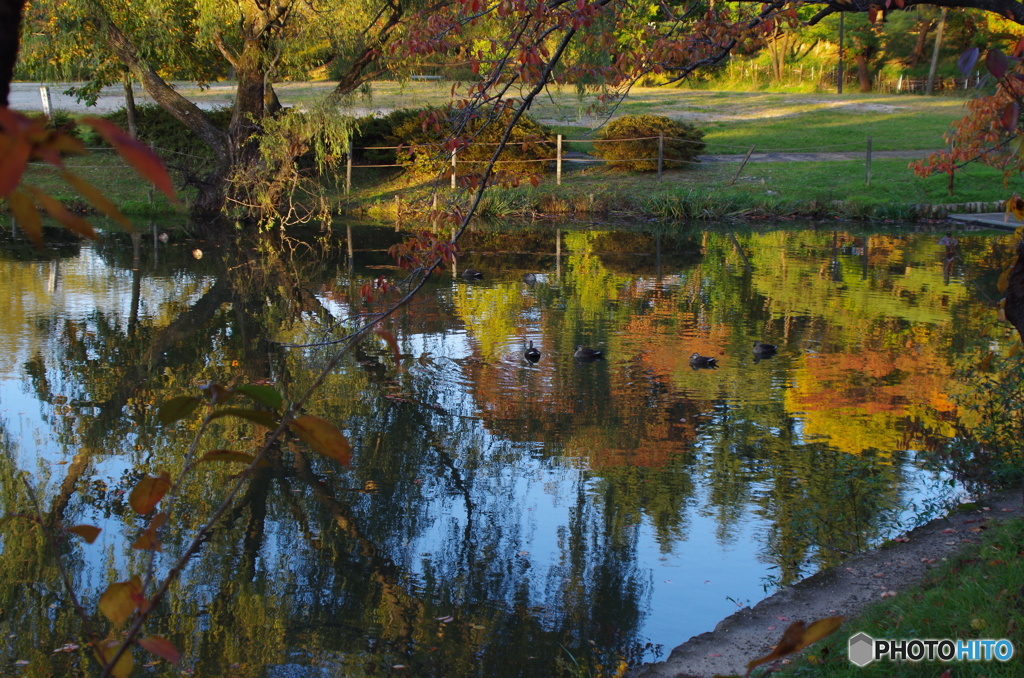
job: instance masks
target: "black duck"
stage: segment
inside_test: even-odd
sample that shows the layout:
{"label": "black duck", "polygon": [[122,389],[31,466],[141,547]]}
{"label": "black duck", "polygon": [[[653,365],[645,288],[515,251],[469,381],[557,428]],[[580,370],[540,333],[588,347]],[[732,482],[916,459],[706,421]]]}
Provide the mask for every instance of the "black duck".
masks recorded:
{"label": "black duck", "polygon": [[575,359],[582,361],[590,361],[603,358],[603,351],[587,348],[581,345],[578,345],[573,355]]}
{"label": "black duck", "polygon": [[534,363],[538,362],[541,357],[541,353],[538,349],[534,347],[532,339],[529,343],[529,347],[525,350],[524,355],[525,359],[530,362]]}
{"label": "black duck", "polygon": [[713,357],[703,356],[698,353],[693,353],[689,359],[690,366],[696,368],[712,368],[717,367],[717,359]]}

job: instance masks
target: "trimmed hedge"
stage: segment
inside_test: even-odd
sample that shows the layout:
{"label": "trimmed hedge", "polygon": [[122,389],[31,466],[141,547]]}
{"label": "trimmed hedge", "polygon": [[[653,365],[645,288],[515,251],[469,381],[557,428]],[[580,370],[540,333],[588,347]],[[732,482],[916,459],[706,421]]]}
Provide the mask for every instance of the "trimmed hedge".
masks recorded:
{"label": "trimmed hedge", "polygon": [[655,115],[625,115],[612,121],[602,128],[598,140],[594,142],[594,155],[605,160],[609,166],[630,171],[657,171],[657,166],[659,135],[664,135],[663,169],[684,169],[702,153],[706,145],[702,140],[704,133],[694,125]]}

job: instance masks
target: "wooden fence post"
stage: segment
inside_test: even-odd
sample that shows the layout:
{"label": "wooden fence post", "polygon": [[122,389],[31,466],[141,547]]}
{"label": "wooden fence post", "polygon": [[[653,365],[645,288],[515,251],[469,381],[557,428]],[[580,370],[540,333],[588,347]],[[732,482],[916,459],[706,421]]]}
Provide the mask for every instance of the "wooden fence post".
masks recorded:
{"label": "wooden fence post", "polygon": [[736,173],[733,178],[728,185],[731,185],[735,183],[755,149],[753,144],[747,152]]}
{"label": "wooden fence post", "polygon": [[663,166],[664,144],[664,133],[659,133],[658,144],[657,176],[658,176],[659,181],[662,177]]}
{"label": "wooden fence post", "polygon": [[351,188],[352,166],[352,151],[351,146],[347,155],[346,164],[346,171],[345,194],[346,196],[350,194]]}
{"label": "wooden fence post", "polygon": [[870,187],[871,173],[872,145],[872,139],[869,135],[867,138],[866,161],[866,185]]}
{"label": "wooden fence post", "polygon": [[561,185],[562,167],[562,144],[563,138],[562,134],[558,134],[556,142],[556,185]]}

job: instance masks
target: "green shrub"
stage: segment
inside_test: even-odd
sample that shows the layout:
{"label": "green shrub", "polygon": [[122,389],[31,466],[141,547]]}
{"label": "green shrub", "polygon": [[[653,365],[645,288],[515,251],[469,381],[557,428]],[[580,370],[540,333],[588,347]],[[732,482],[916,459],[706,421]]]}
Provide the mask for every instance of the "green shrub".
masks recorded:
{"label": "green shrub", "polygon": [[685,168],[704,151],[703,132],[691,124],[673,120],[664,116],[648,115],[626,115],[613,120],[603,128],[594,144],[593,154],[607,161],[609,166],[630,171],[657,171],[659,135],[664,135],[663,166],[667,170]]}
{"label": "green shrub", "polygon": [[[424,109],[397,126],[394,131],[393,142],[408,147],[399,153],[398,161],[417,172],[436,173],[450,165],[450,156],[444,147],[446,129],[451,129],[453,115],[462,112],[449,109]],[[545,173],[555,156],[554,136],[549,128],[524,114],[517,123],[496,168],[507,175],[518,177]],[[457,173],[462,175],[482,172],[486,164],[490,160],[512,114],[507,112],[489,121],[482,117],[472,119],[466,125],[462,137],[470,142],[470,146],[457,150]]]}
{"label": "green shrub", "polygon": [[410,121],[419,119],[420,110],[399,109],[381,117],[371,115],[358,118],[355,122],[355,130],[352,141],[354,159],[361,164],[388,165],[398,164],[396,150],[376,147],[393,147],[398,145],[396,134],[396,129]]}
{"label": "green shrub", "polygon": [[[197,159],[211,159],[213,155],[203,142],[169,113],[156,104],[143,104],[136,107],[137,136],[143,142],[154,145],[159,153],[166,156],[167,152]],[[206,111],[213,123],[220,128],[226,130],[230,122],[232,110],[229,106]],[[124,108],[103,116],[124,130],[128,129],[127,114]]]}

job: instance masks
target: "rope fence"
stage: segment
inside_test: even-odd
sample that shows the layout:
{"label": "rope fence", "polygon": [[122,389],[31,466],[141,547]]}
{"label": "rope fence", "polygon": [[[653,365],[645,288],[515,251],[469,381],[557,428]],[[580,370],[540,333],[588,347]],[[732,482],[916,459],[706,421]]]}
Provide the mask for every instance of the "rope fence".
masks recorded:
{"label": "rope fence", "polygon": [[[567,163],[578,165],[591,165],[648,162],[656,164],[658,180],[662,178],[665,167],[676,168],[683,166],[703,164],[700,157],[726,163],[734,158],[739,167],[729,184],[735,183],[756,152],[765,155],[810,154],[843,154],[842,160],[863,160],[865,164],[865,184],[870,185],[872,156],[882,146],[902,146],[906,152],[919,153],[922,158],[935,150],[906,149],[906,139],[875,139],[868,137],[863,141],[817,146],[796,147],[784,149],[709,143],[664,135],[614,139],[568,139],[559,134],[555,140],[519,141],[508,143],[507,147],[541,147],[553,149],[550,157],[497,160],[495,164],[546,164],[554,166],[556,186],[562,184],[563,166]],[[453,190],[458,185],[459,167],[489,164],[489,160],[463,158],[466,147],[496,147],[496,142],[474,142],[452,151],[445,151],[440,144],[353,147],[346,156],[346,172],[345,195],[350,194],[352,189],[352,173],[354,169],[394,168],[409,167],[413,162],[379,163],[359,163],[353,158],[363,151],[392,151],[411,154],[428,150],[439,158],[447,154],[446,163],[450,165],[449,174]],[[604,158],[596,157],[578,150],[566,151],[566,144],[598,146],[605,144],[617,144],[657,141],[657,152],[649,156]],[[665,156],[665,142],[684,145],[703,145],[704,152],[695,160]],[[716,155],[712,149],[723,149],[724,153]]]}
{"label": "rope fence", "polygon": [[[788,148],[775,148],[709,143],[664,135],[636,137],[623,139],[568,139],[559,134],[552,140],[542,139],[509,143],[509,147],[542,148],[551,152],[543,157],[507,158],[495,162],[499,166],[515,164],[552,167],[556,185],[562,185],[565,164],[580,167],[625,163],[650,163],[656,167],[657,179],[662,179],[665,169],[677,169],[697,165],[738,165],[726,184],[731,186],[738,180],[748,164],[772,161],[772,155],[779,161],[793,161],[801,158],[783,157],[789,155],[832,154],[836,157],[816,159],[864,162],[866,185],[870,185],[873,155],[879,151],[879,146],[923,157],[934,151],[907,148],[907,140],[866,137],[864,141]],[[355,159],[365,151],[393,151],[397,154],[429,153],[440,159],[445,156],[452,189],[457,188],[459,177],[472,173],[463,168],[488,165],[490,160],[465,158],[467,147],[496,147],[495,142],[472,142],[452,151],[446,151],[441,144],[351,147],[345,158],[345,194],[350,196],[353,185],[353,170],[407,168],[415,162],[359,162]],[[579,149],[583,147],[595,148],[608,144],[627,144],[637,142],[651,142],[652,154],[608,159],[595,156]],[[666,155],[666,143],[677,145],[702,145],[703,153],[695,159],[685,159]],[[209,159],[192,154],[151,146],[154,151],[164,156],[188,158],[203,162]],[[72,169],[114,169],[109,165],[69,163]],[[44,163],[32,162],[31,167],[42,169],[54,169]],[[106,152],[112,151],[108,146],[87,150]],[[567,144],[574,144],[574,150],[567,150]]]}

